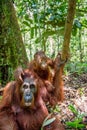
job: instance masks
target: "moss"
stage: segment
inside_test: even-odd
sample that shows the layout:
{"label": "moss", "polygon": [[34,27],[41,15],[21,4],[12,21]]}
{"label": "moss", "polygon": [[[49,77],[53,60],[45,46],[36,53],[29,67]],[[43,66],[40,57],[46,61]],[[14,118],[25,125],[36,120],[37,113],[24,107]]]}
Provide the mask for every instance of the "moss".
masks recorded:
{"label": "moss", "polygon": [[[3,67],[4,71],[2,72],[0,71],[0,72],[2,76],[0,77],[5,77],[2,75],[9,75],[6,73],[9,73],[9,69],[14,70],[17,66],[22,65],[22,66],[26,65],[26,64],[28,61],[27,55],[26,53],[25,46],[24,46],[21,34],[19,26],[17,19],[15,10],[13,4],[11,0],[1,0],[0,3],[0,20],[1,18],[0,23],[0,64],[1,68],[0,69],[1,71]],[[9,66],[7,72],[5,68],[5,67],[8,66]],[[4,81],[5,83],[5,79],[1,79]],[[10,73],[11,75],[11,72]]]}

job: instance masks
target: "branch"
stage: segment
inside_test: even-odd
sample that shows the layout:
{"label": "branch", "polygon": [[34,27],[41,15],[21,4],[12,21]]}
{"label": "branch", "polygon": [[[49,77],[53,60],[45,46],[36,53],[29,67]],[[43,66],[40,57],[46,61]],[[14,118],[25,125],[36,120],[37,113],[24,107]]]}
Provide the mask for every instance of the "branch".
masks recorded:
{"label": "branch", "polygon": [[68,9],[67,20],[66,18],[65,26],[64,39],[62,51],[62,60],[65,60],[69,58],[69,54],[70,50],[69,52],[69,47],[71,35],[72,27],[75,13],[76,5],[76,0],[69,0]]}

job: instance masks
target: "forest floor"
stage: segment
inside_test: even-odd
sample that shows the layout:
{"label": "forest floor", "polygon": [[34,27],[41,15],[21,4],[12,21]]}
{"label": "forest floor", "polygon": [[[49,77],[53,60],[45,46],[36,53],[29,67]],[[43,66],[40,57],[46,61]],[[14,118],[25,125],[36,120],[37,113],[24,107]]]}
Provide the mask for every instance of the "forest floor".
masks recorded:
{"label": "forest floor", "polygon": [[[87,124],[87,73],[85,74],[83,74],[79,75],[75,73],[68,76],[65,76],[64,79],[64,85],[65,101],[64,99],[63,103],[58,103],[58,104],[54,110],[55,112],[57,111],[59,118],[60,119],[62,119],[62,121],[64,124],[66,128],[66,130],[87,130],[87,128],[86,124],[84,129],[78,129],[81,128],[82,124],[85,123]],[[69,125],[73,127],[71,128],[67,127],[66,122],[74,122],[70,124]],[[72,128],[76,126],[78,128]],[[83,115],[85,115],[85,119],[84,117]],[[83,121],[81,120],[82,118],[83,120]]]}

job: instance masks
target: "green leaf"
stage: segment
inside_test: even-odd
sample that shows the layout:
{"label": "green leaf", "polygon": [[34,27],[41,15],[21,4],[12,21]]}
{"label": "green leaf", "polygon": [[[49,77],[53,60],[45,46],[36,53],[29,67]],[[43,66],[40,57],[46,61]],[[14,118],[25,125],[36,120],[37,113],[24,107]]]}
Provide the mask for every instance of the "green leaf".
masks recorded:
{"label": "green leaf", "polygon": [[54,15],[50,15],[52,16],[48,19],[51,21],[52,21],[56,18],[55,17]]}
{"label": "green leaf", "polygon": [[29,18],[29,15],[25,15],[25,20],[29,22],[29,23],[33,23],[33,20]]}
{"label": "green leaf", "polygon": [[77,32],[77,28],[75,26],[72,30],[72,35],[75,36],[76,36]]}
{"label": "green leaf", "polygon": [[86,126],[83,124],[79,124],[79,122],[74,121],[72,122],[66,122],[66,125],[73,128],[84,128]]}
{"label": "green leaf", "polygon": [[78,115],[78,112],[76,108],[71,104],[71,106],[70,104],[68,108],[75,114]]}
{"label": "green leaf", "polygon": [[30,25],[28,21],[23,21],[23,25],[24,24],[29,27],[30,27]]}
{"label": "green leaf", "polygon": [[77,20],[76,19],[74,23],[76,27],[80,29],[82,26],[82,24]]}
{"label": "green leaf", "polygon": [[34,36],[34,28],[33,26],[30,30],[30,37],[33,38]]}
{"label": "green leaf", "polygon": [[41,130],[43,130],[43,127],[48,125],[55,121],[56,118],[54,117],[50,119],[48,119],[49,117],[48,115],[47,117],[44,121],[42,125]]}
{"label": "green leaf", "polygon": [[21,31],[22,33],[27,32],[30,30],[28,29],[21,29]]}
{"label": "green leaf", "polygon": [[47,120],[43,123],[43,127],[48,125],[55,121],[56,118],[54,117],[52,118]]}

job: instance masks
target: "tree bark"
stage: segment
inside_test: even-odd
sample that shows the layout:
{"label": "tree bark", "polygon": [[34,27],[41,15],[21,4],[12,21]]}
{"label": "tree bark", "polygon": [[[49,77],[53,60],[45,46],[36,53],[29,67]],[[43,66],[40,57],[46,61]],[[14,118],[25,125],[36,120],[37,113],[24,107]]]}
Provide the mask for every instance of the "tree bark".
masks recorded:
{"label": "tree bark", "polygon": [[[7,62],[12,64],[13,68],[14,68],[21,64],[26,64],[28,60],[24,44],[23,43],[23,42],[20,30],[17,19],[15,10],[13,5],[12,0],[1,0],[2,4],[1,2],[1,21],[2,19],[1,26],[1,31],[2,29],[1,37],[1,41],[3,42],[2,46],[3,44],[3,49],[1,50],[3,54],[3,61],[5,61],[7,64]],[[4,54],[4,53],[6,53],[6,57]],[[8,61],[6,60],[8,57]]]}
{"label": "tree bark", "polygon": [[7,81],[8,78],[9,80],[9,74],[7,73],[10,73],[10,78],[12,72],[9,72],[9,70],[14,70],[17,66],[21,65],[23,66],[24,64],[25,66],[28,61],[28,60],[24,44],[23,43],[23,42],[20,30],[17,19],[15,10],[13,5],[12,0],[0,0],[0,81]]}
{"label": "tree bark", "polygon": [[64,39],[62,51],[62,60],[65,60],[69,58],[70,52],[70,41],[72,29],[73,22],[75,13],[76,4],[76,0],[69,0],[68,8],[68,12],[67,17],[65,24],[64,38]]}

